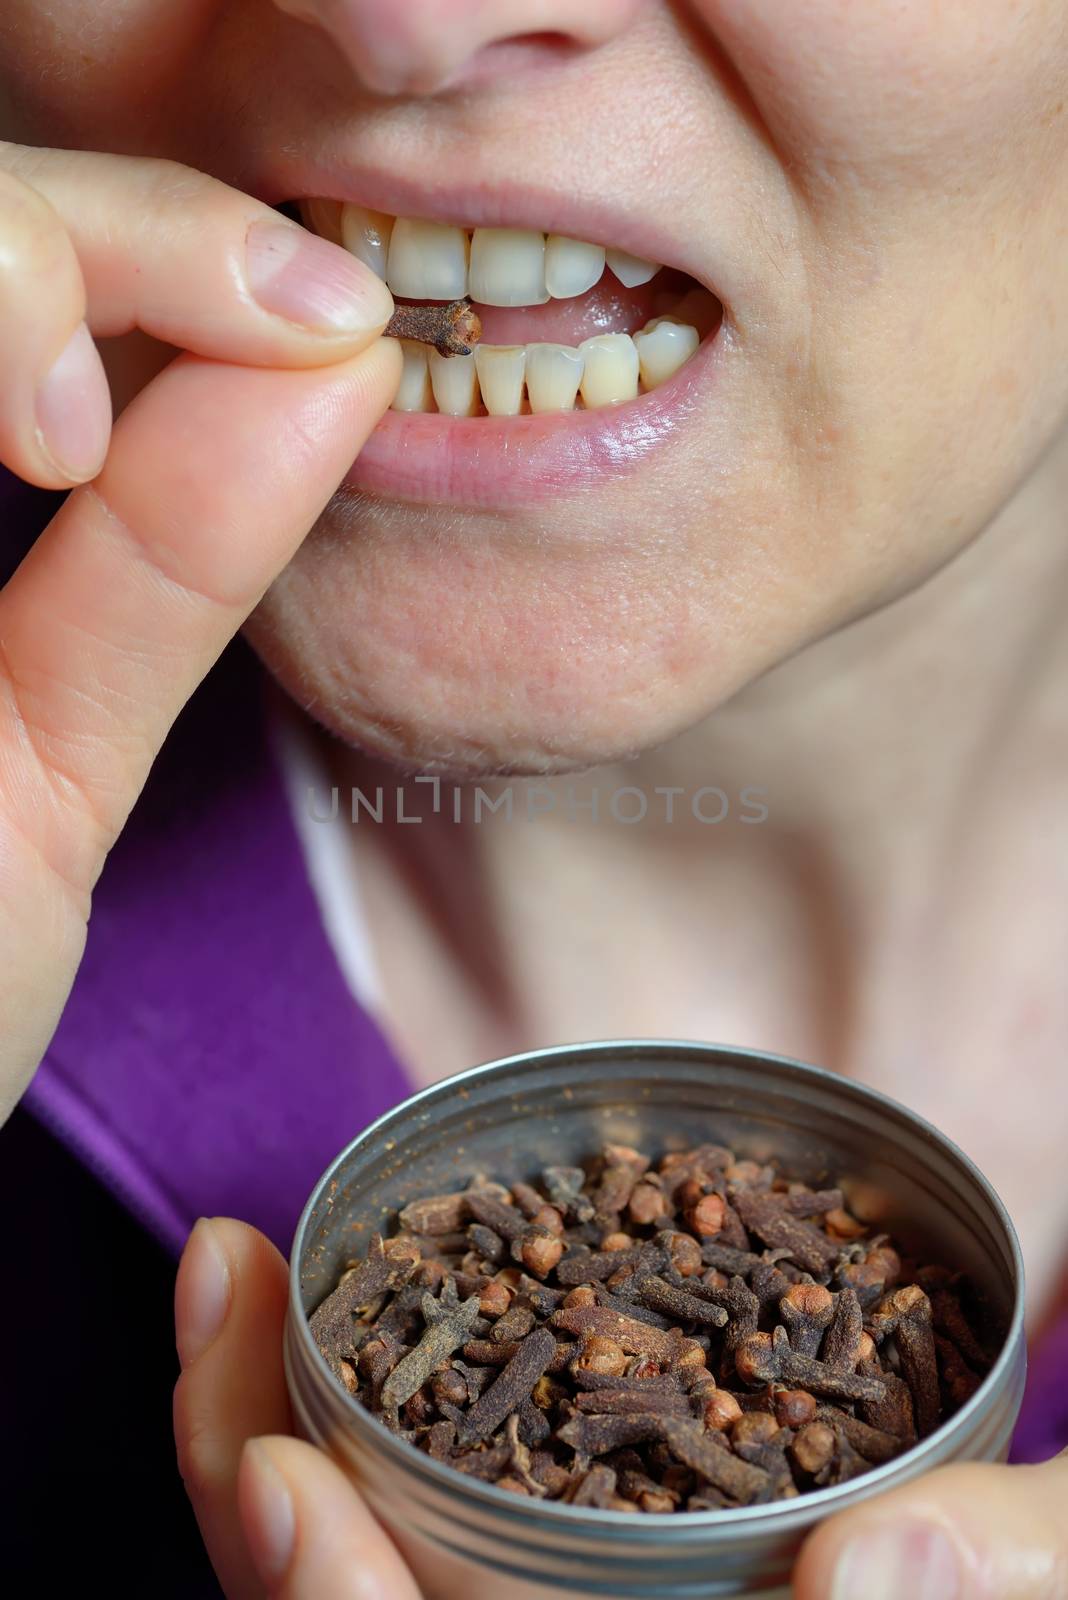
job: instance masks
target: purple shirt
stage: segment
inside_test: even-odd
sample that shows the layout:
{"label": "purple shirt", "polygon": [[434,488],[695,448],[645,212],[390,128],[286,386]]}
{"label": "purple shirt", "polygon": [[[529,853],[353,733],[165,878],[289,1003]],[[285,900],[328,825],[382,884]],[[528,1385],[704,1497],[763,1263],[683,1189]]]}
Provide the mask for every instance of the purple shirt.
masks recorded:
{"label": "purple shirt", "polygon": [[[287,1254],[300,1211],[321,1170],[359,1129],[410,1092],[410,1085],[373,1019],[356,1004],[325,934],[265,722],[262,670],[246,645],[237,639],[182,713],[95,890],[87,949],[61,1022],[24,1102],[176,1256],[199,1214],[233,1214],[257,1225]],[[1068,1319],[1048,1337],[1033,1363],[1013,1458],[1040,1461],[1068,1443]],[[0,469],[0,579],[6,576],[60,499],[19,485]]]}

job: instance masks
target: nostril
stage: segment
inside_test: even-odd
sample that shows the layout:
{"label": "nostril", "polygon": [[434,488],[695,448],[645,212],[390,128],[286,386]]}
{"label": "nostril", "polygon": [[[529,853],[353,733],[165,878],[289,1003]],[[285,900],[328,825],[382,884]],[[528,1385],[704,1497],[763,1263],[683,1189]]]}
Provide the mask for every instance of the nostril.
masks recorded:
{"label": "nostril", "polygon": [[498,82],[513,82],[521,75],[528,77],[541,71],[565,66],[585,53],[588,48],[585,42],[561,31],[545,31],[515,35],[487,42],[457,67],[443,87],[449,90],[488,85]]}
{"label": "nostril", "polygon": [[584,42],[562,31],[546,31],[521,34],[491,42],[485,47],[485,51],[506,50],[522,50],[529,55],[541,54],[556,59],[578,55],[584,48]]}

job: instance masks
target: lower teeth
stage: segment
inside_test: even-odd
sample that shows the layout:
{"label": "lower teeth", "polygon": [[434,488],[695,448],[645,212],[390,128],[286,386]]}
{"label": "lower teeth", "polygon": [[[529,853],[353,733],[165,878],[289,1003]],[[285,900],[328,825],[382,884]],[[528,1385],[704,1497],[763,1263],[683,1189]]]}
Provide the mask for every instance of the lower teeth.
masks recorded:
{"label": "lower teeth", "polygon": [[634,399],[666,382],[692,357],[701,342],[697,327],[660,316],[636,334],[597,335],[576,347],[538,342],[523,346],[478,345],[474,355],[442,357],[423,343],[401,340],[405,368],[392,409],[408,412],[439,412],[460,417],[536,414],[598,408]]}

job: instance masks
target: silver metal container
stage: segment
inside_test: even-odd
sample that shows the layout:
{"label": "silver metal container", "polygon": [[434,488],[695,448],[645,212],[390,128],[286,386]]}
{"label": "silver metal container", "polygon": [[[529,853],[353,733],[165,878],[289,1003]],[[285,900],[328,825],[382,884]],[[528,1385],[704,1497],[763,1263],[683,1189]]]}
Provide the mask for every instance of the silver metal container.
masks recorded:
{"label": "silver metal container", "polygon": [[[558,1594],[615,1600],[686,1600],[757,1595],[788,1600],[790,1566],[804,1536],[822,1519],[945,1462],[1004,1460],[1021,1401],[1025,1374],[1022,1259],[1012,1224],[993,1189],[970,1161],[934,1128],[890,1099],[850,1081],[783,1057],[701,1043],[638,1039],[565,1046],[507,1058],[464,1072],[412,1097],[357,1137],[324,1173],[301,1218],[293,1247],[284,1363],[298,1429],[342,1464],[405,1555],[428,1600],[538,1600]],[[659,1153],[706,1141],[726,1143],[747,1157],[778,1159],[789,1174],[816,1183],[831,1175],[841,1183],[856,1214],[970,1276],[1004,1320],[1007,1338],[995,1366],[975,1396],[936,1433],[897,1459],[848,1484],[756,1508],[670,1515],[627,1514],[523,1499],[450,1469],[397,1439],[335,1383],[310,1336],[307,1317],[335,1284],[339,1271],[411,1198],[461,1187],[477,1172],[508,1182],[534,1177],[545,1165],[575,1163],[596,1153],[607,1140]]]}

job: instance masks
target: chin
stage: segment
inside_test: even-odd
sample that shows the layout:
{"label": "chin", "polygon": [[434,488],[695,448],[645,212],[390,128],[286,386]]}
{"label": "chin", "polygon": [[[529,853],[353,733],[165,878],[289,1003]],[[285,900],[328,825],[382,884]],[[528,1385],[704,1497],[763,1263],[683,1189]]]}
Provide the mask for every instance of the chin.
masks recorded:
{"label": "chin", "polygon": [[279,684],[306,713],[344,743],[406,769],[437,773],[462,782],[497,775],[543,776],[576,772],[633,757],[684,730],[735,691],[753,672],[752,651],[730,647],[732,633],[684,559],[673,572],[662,553],[603,560],[603,551],[553,562],[525,527],[521,536],[473,538],[469,520],[453,539],[440,519],[403,518],[363,506],[357,526],[343,508],[328,512],[245,624],[246,637]]}
{"label": "chin", "polygon": [[302,625],[264,605],[246,625],[246,634],[266,667],[294,702],[319,725],[349,747],[388,762],[402,771],[432,773],[460,784],[501,776],[546,777],[576,773],[631,758],[679,732],[677,707],[637,685],[631,692],[602,688],[605,664],[582,659],[548,692],[535,693],[521,663],[499,664],[492,674],[466,681],[431,666],[415,675],[399,663],[392,673],[356,647],[345,631],[319,617]]}

